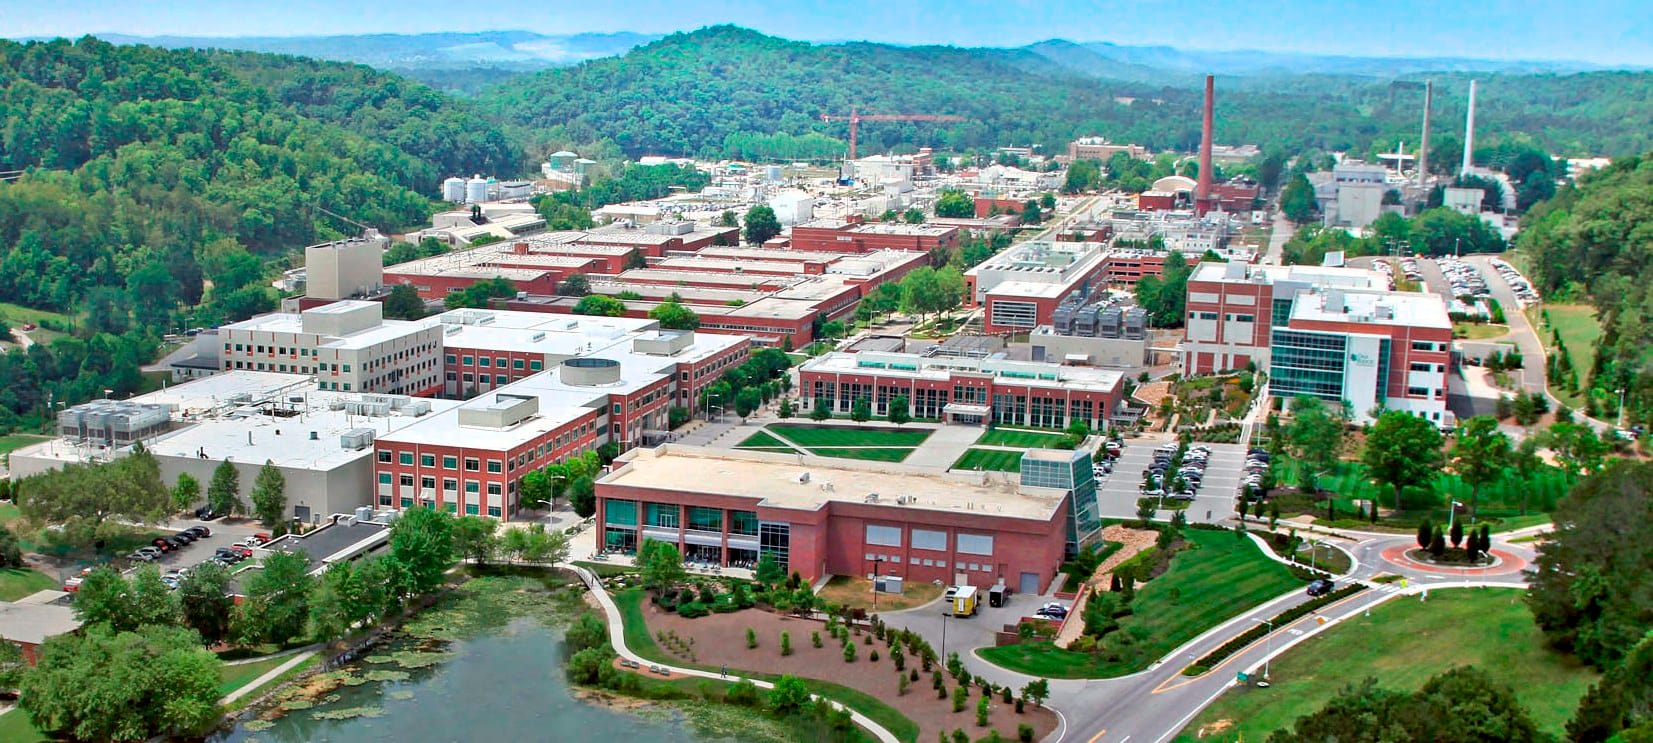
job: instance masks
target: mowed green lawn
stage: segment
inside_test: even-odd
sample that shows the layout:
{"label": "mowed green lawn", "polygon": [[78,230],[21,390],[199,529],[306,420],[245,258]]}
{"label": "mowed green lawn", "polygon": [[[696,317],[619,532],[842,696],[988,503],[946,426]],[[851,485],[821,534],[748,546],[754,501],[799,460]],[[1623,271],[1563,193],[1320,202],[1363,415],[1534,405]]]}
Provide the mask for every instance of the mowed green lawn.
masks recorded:
{"label": "mowed green lawn", "polygon": [[981,649],[978,654],[993,663],[1024,673],[1051,678],[1090,678],[1113,677],[1137,672],[1201,633],[1250,608],[1303,585],[1284,566],[1263,554],[1251,539],[1238,539],[1229,531],[1184,530],[1184,536],[1192,545],[1175,555],[1167,572],[1143,585],[1131,605],[1133,613],[1121,621],[1121,632],[1140,628],[1147,632],[1136,657],[1110,662],[1096,655],[1061,650],[1046,642]]}
{"label": "mowed green lawn", "polygon": [[769,431],[803,447],[810,448],[821,446],[883,446],[916,447],[923,443],[932,433],[931,429],[915,429],[897,430],[851,427],[812,427],[790,424],[773,424],[768,427]]}
{"label": "mowed green lawn", "polygon": [[[1581,382],[1594,356],[1596,346],[1603,333],[1593,307],[1581,304],[1543,304],[1538,312],[1528,316],[1547,350],[1553,350],[1551,332],[1540,325],[1542,317],[1539,313],[1547,313],[1552,328],[1566,346],[1575,368],[1580,368]],[[1576,407],[1584,404],[1581,397],[1552,384],[1550,392],[1569,405]]]}
{"label": "mowed green lawn", "polygon": [[981,449],[971,449],[966,451],[964,455],[952,465],[952,469],[973,471],[978,469],[990,471],[1015,472],[1019,471],[1019,465],[1023,452]]}
{"label": "mowed green lawn", "polygon": [[1053,447],[1065,438],[1065,434],[1057,432],[1016,429],[996,428],[985,433],[976,443],[980,445],[989,445],[1031,448],[1046,448]]}
{"label": "mowed green lawn", "polygon": [[1382,687],[1411,692],[1421,687],[1428,677],[1457,665],[1475,665],[1509,686],[1540,728],[1560,738],[1578,700],[1598,676],[1571,658],[1548,649],[1517,589],[1451,589],[1431,592],[1426,603],[1408,597],[1390,600],[1372,611],[1370,617],[1354,617],[1291,650],[1271,663],[1272,688],[1236,687],[1220,697],[1179,734],[1178,742],[1265,740],[1269,734],[1318,709],[1343,687],[1373,676]]}
{"label": "mowed green lawn", "polygon": [[292,660],[292,656],[284,656],[276,658],[235,665],[223,665],[220,669],[220,682],[218,689],[219,695],[226,695],[242,687],[286,662]]}
{"label": "mowed green lawn", "polygon": [[0,601],[15,601],[40,591],[59,587],[54,579],[38,571],[25,568],[2,568],[0,572]]}
{"label": "mowed green lawn", "polygon": [[787,446],[786,443],[765,431],[760,430],[738,444],[736,448],[744,449],[783,450],[791,451],[792,447]]}
{"label": "mowed green lawn", "polygon": [[0,455],[4,455],[21,448],[48,440],[51,437],[28,434],[7,434],[0,436]]}
{"label": "mowed green lawn", "polygon": [[51,739],[43,734],[33,726],[28,714],[22,710],[15,708],[4,714],[0,714],[0,740],[9,743],[48,743]]}

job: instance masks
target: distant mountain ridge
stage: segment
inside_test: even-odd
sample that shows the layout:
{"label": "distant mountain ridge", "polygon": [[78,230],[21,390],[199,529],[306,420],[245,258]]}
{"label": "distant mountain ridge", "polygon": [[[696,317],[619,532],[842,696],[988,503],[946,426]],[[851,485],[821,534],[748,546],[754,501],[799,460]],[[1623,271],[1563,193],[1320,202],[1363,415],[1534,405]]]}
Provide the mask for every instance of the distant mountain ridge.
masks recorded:
{"label": "distant mountain ridge", "polygon": [[457,69],[492,66],[528,70],[575,64],[591,59],[617,55],[660,38],[656,35],[627,32],[550,35],[518,30],[484,32],[273,37],[242,37],[136,36],[120,34],[97,34],[101,38],[116,44],[143,44],[168,48],[213,48],[306,56],[327,60],[359,63],[382,68],[410,70],[425,69]]}

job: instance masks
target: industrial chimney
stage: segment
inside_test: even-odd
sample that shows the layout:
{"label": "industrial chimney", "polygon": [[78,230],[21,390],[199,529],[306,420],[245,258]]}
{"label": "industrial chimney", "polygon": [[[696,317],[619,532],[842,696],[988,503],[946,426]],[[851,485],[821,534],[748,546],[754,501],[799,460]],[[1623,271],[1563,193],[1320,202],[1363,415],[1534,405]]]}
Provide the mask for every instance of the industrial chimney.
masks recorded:
{"label": "industrial chimney", "polygon": [[1468,176],[1472,165],[1472,156],[1474,141],[1475,104],[1477,83],[1474,79],[1470,83],[1466,121],[1466,127],[1460,176]]}
{"label": "industrial chimney", "polygon": [[1423,117],[1420,150],[1417,158],[1418,184],[1420,188],[1426,186],[1428,175],[1428,165],[1430,122],[1430,118],[1432,106],[1432,81],[1426,81],[1423,111]]}
{"label": "industrial chimney", "polygon": [[1205,82],[1205,92],[1203,114],[1202,135],[1197,186],[1195,198],[1195,215],[1203,215],[1212,209],[1211,191],[1212,187],[1212,156],[1214,123],[1213,119],[1214,93],[1214,75],[1207,75]]}

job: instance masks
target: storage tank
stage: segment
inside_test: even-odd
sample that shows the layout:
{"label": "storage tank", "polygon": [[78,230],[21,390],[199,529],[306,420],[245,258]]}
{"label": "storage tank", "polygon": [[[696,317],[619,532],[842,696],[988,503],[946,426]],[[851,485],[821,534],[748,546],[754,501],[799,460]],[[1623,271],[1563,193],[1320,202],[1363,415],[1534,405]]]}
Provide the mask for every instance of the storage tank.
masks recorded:
{"label": "storage tank", "polygon": [[466,183],[465,179],[457,177],[450,177],[443,181],[442,192],[442,198],[446,201],[456,203],[461,203],[465,200],[466,190]]}
{"label": "storage tank", "polygon": [[465,200],[468,203],[482,203],[487,201],[488,180],[478,175],[468,181],[466,185]]}
{"label": "storage tank", "polygon": [[781,165],[768,165],[765,170],[765,176],[767,181],[772,183],[781,181],[783,176],[783,170]]}

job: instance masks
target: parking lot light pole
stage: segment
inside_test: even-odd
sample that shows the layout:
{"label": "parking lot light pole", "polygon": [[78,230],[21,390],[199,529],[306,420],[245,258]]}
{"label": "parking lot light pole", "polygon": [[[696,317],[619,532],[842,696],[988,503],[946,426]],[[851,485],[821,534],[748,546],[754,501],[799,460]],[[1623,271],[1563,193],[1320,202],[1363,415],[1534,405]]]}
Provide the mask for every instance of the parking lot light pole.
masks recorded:
{"label": "parking lot light pole", "polygon": [[1252,618],[1253,622],[1262,622],[1267,624],[1267,628],[1265,658],[1265,666],[1263,679],[1266,681],[1270,678],[1270,666],[1272,651],[1273,619]]}

